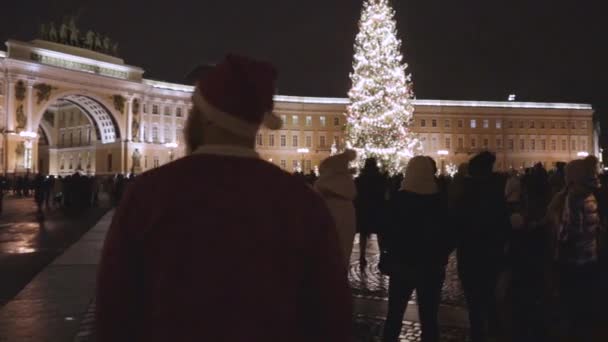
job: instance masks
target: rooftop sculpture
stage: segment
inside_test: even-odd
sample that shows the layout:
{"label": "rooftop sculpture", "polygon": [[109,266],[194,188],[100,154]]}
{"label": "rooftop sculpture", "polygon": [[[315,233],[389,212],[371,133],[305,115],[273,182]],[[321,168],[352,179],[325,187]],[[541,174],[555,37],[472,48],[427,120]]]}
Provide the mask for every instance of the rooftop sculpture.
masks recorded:
{"label": "rooftop sculpture", "polygon": [[85,33],[79,29],[76,23],[77,19],[75,15],[70,17],[65,17],[58,29],[54,22],[50,22],[48,25],[44,24],[40,25],[39,37],[44,40],[91,50],[115,56],[118,56],[118,43],[111,40],[108,36],[89,30]]}

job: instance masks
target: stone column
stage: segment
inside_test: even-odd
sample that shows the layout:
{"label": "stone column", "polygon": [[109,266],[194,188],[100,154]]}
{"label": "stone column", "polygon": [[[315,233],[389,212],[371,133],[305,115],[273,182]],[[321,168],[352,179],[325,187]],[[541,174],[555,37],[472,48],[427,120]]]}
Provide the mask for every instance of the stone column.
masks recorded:
{"label": "stone column", "polygon": [[173,143],[177,143],[176,124],[177,106],[174,106],[172,112],[172,120],[171,125],[172,129],[171,136],[172,137],[171,142]]}
{"label": "stone column", "polygon": [[133,138],[132,131],[133,110],[133,103],[134,97],[131,95],[127,97],[127,136],[125,140],[126,141],[133,141],[132,136]]}
{"label": "stone column", "polygon": [[7,101],[6,116],[7,114],[6,129],[8,131],[15,131],[15,111],[14,107],[15,99],[15,84],[14,80],[9,78],[7,83],[8,87],[7,97]]}
{"label": "stone column", "polygon": [[160,109],[160,113],[159,111],[160,116],[159,133],[159,138],[161,143],[165,143],[165,125],[164,127],[165,122],[164,118],[165,114],[165,109],[167,106],[167,104],[162,104],[159,109]]}
{"label": "stone column", "polygon": [[26,98],[27,108],[26,115],[27,119],[26,128],[25,126],[26,131],[31,132],[33,131],[33,125],[32,121],[33,113],[33,81],[29,80],[28,79],[27,86],[27,93]]}

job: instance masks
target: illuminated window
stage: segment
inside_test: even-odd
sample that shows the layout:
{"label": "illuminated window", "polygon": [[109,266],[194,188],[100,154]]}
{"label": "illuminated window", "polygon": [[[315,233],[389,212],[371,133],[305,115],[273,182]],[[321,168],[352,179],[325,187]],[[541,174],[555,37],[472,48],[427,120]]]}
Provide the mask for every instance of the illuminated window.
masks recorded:
{"label": "illuminated window", "polygon": [[477,127],[476,122],[476,120],[475,119],[471,119],[470,122],[470,128],[475,128]]}
{"label": "illuminated window", "polygon": [[292,116],[292,124],[294,125],[298,125],[299,123],[299,117],[297,115],[293,115],[295,116]]}
{"label": "illuminated window", "polygon": [[339,126],[340,124],[340,118],[336,116],[335,118],[334,116],[334,126]]}
{"label": "illuminated window", "polygon": [[306,118],[305,125],[307,126],[311,126],[312,124],[312,117],[310,116],[306,116]]}
{"label": "illuminated window", "polygon": [[497,119],[495,123],[496,130],[497,129],[501,129],[502,127],[502,121],[501,119]]}
{"label": "illuminated window", "polygon": [[284,125],[287,124],[287,119],[286,115],[281,115],[280,117],[282,122]]}
{"label": "illuminated window", "polygon": [[484,119],[483,122],[483,128],[489,128],[489,121],[488,119]]}
{"label": "illuminated window", "polygon": [[320,123],[322,127],[325,127],[326,125],[326,118],[325,116],[321,116],[320,119]]}

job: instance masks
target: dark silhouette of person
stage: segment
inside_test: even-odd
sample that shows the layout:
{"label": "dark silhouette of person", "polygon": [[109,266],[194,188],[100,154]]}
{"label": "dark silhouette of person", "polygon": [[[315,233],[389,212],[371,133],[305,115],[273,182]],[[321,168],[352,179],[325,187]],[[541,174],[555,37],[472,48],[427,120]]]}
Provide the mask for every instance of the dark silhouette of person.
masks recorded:
{"label": "dark silhouette of person", "polygon": [[37,206],[37,216],[39,220],[43,220],[44,218],[43,210],[43,206],[45,199],[46,186],[45,183],[45,177],[41,174],[37,174],[33,181],[34,195],[34,199]]}
{"label": "dark silhouette of person", "polygon": [[397,342],[402,326],[403,316],[413,289],[417,291],[420,318],[422,326],[422,342],[436,342],[440,341],[438,315],[442,287],[445,277],[445,270],[452,245],[448,233],[451,228],[447,223],[447,203],[442,197],[435,175],[434,167],[429,159],[422,156],[411,158],[407,166],[405,177],[401,188],[389,202],[389,209],[392,224],[386,228],[384,244],[386,251],[383,271],[390,276],[388,313],[384,329],[383,342]]}
{"label": "dark silhouette of person", "polygon": [[363,271],[367,265],[366,254],[367,242],[370,235],[376,233],[380,249],[382,249],[382,229],[385,222],[385,206],[386,184],[385,179],[381,173],[375,158],[368,158],[365,163],[360,175],[356,178],[355,182],[357,190],[357,196],[355,200],[355,204],[357,220],[357,230],[359,234],[360,258],[360,266]]}
{"label": "dark silhouette of person", "polygon": [[487,152],[481,152],[469,161],[469,171],[470,177],[465,179],[464,190],[462,201],[460,236],[457,253],[458,259],[458,269],[468,307],[472,342],[486,342],[490,332],[494,333],[498,330],[497,303],[496,292],[498,277],[504,265],[505,259],[505,251],[509,229],[509,215],[504,196],[505,182],[503,178],[492,171],[496,159],[493,153]]}

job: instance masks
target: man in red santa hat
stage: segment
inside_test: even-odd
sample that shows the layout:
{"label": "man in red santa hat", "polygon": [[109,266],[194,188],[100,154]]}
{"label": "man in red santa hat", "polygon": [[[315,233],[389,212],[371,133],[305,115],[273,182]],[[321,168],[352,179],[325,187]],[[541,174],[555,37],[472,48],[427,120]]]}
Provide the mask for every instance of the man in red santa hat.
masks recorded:
{"label": "man in red santa hat", "polygon": [[189,117],[185,133],[190,155],[139,176],[128,191],[116,212],[105,242],[98,278],[97,307],[98,340],[103,341],[223,341],[338,342],[351,340],[351,300],[344,263],[333,220],[321,198],[307,185],[260,158],[254,150],[255,137],[260,125],[273,129],[281,128],[281,120],[272,114],[276,72],[271,65],[230,54],[219,64],[199,78],[193,98],[194,107]]}

